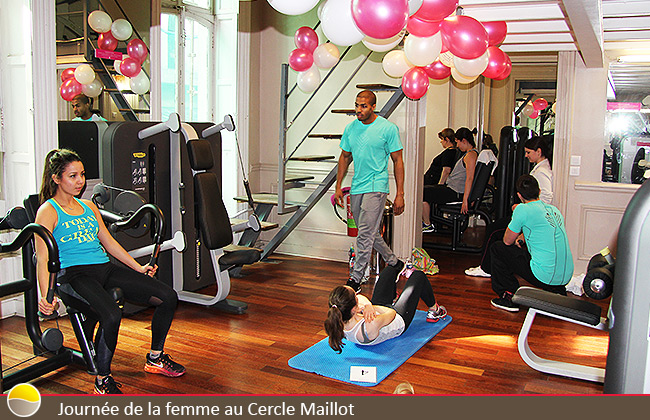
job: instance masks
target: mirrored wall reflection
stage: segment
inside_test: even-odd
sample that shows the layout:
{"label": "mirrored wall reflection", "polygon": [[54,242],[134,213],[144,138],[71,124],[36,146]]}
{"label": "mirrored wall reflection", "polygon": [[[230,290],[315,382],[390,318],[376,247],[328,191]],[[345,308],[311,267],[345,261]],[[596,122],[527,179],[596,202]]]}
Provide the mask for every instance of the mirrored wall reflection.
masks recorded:
{"label": "mirrored wall reflection", "polygon": [[650,177],[650,56],[621,57],[614,62],[610,64],[607,111],[605,129],[605,142],[603,154],[602,182],[611,182],[640,184]]}
{"label": "mirrored wall reflection", "polygon": [[536,135],[543,136],[553,136],[555,127],[556,81],[516,80],[516,88],[515,113],[516,117],[515,126],[526,127],[533,131]]}

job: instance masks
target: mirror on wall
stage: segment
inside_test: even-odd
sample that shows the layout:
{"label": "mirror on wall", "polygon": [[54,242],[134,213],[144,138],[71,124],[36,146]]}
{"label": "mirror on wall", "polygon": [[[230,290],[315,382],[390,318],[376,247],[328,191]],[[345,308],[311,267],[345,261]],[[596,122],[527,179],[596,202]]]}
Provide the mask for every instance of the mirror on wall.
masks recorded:
{"label": "mirror on wall", "polygon": [[602,181],[623,183],[642,184],[650,175],[650,55],[645,56],[622,56],[610,63],[608,79],[607,110],[606,115],[602,172]]}
{"label": "mirror on wall", "polygon": [[533,131],[536,135],[543,136],[553,136],[555,127],[555,117],[554,106],[556,99],[556,81],[542,80],[517,80],[516,85],[515,114],[518,118],[518,122],[514,121],[516,126],[526,127]]}

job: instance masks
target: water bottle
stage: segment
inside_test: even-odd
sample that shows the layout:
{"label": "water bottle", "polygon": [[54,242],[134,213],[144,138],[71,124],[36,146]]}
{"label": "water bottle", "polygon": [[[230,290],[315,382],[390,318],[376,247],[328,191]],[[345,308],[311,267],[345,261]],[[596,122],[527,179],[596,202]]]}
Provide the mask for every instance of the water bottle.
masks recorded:
{"label": "water bottle", "polygon": [[354,247],[355,246],[351,245],[349,251],[349,274],[350,278],[352,277],[353,269],[354,269],[355,255]]}

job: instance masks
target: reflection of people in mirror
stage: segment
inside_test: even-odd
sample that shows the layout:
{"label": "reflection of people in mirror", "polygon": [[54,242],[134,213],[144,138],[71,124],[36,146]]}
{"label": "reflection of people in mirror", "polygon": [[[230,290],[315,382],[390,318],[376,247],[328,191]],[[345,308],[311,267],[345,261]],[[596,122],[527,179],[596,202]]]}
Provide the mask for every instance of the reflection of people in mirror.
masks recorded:
{"label": "reflection of people in mirror", "polygon": [[75,118],[72,119],[72,121],[108,121],[99,115],[92,112],[92,99],[83,94],[79,94],[72,99],[71,104]]}

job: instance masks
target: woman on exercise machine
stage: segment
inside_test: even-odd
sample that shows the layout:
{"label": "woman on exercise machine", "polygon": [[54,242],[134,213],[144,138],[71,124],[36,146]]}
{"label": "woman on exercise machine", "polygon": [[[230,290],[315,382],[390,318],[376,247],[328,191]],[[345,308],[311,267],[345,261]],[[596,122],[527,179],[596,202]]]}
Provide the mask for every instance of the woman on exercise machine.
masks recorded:
{"label": "woman on exercise machine", "polygon": [[329,346],[340,354],[342,350],[344,337],[350,342],[360,345],[374,345],[399,336],[408,328],[412,321],[420,299],[428,305],[427,322],[436,322],[448,315],[446,308],[437,303],[430,283],[426,275],[421,271],[405,270],[408,277],[405,287],[396,301],[397,291],[398,270],[391,266],[387,266],[378,277],[371,300],[361,294],[355,293],[354,289],[347,286],[338,286],[330,293],[328,303],[329,307],[324,326],[329,338]]}
{"label": "woman on exercise machine", "polygon": [[[144,371],[151,373],[156,373],[171,377],[181,376],[185,372],[185,368],[171,359],[162,349],[172,321],[177,303],[177,293],[169,286],[153,278],[158,266],[141,265],[114,239],[107,229],[95,204],[88,200],[76,199],[86,184],[84,166],[76,152],[64,149],[50,151],[45,160],[40,197],[40,205],[35,221],[51,231],[58,245],[61,267],[58,277],[58,294],[90,317],[99,320],[99,327],[95,336],[96,359],[98,371],[94,389],[96,394],[122,394],[119,383],[111,377],[111,361],[116,348],[121,316],[121,310],[108,290],[119,287],[127,300],[155,307],[151,327],[152,339],[151,350],[146,356]],[[42,297],[39,302],[39,310],[46,315],[52,314],[58,305],[56,298],[50,304],[45,298],[48,286],[47,253],[44,243],[40,238],[36,240],[37,272]],[[125,265],[125,267],[109,262],[107,252]]]}

